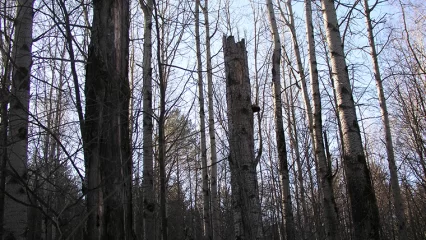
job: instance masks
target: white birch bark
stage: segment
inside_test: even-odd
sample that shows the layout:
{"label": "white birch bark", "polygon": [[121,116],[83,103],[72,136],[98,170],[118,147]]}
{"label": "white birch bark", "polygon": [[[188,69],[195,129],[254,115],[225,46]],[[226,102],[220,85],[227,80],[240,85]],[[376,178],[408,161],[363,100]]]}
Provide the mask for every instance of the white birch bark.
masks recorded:
{"label": "white birch bark", "polygon": [[284,129],[283,124],[282,107],[281,92],[280,71],[281,45],[275,15],[272,3],[272,0],[267,0],[267,6],[269,15],[270,23],[272,29],[274,44],[274,49],[272,57],[272,75],[274,103],[275,132],[278,151],[280,177],[282,190],[282,207],[284,211],[284,215],[286,228],[286,235],[288,240],[292,240],[295,239],[295,228],[294,217],[292,207],[292,200],[290,188],[289,175]]}
{"label": "white birch bark", "polygon": [[28,152],[28,126],[29,110],[30,88],[30,80],[32,60],[32,38],[33,16],[33,0],[17,0],[17,6],[15,24],[15,39],[12,54],[13,66],[12,85],[10,98],[9,117],[9,139],[10,145],[8,149],[7,170],[5,182],[5,190],[8,194],[5,198],[4,221],[4,239],[26,239],[27,225],[27,207],[28,199],[25,185],[28,178],[27,170]]}
{"label": "white birch bark", "polygon": [[143,192],[143,224],[144,234],[143,239],[145,240],[154,239],[155,233],[155,212],[156,208],[154,192],[153,158],[153,142],[152,138],[153,134],[153,124],[152,93],[152,23],[153,25],[152,18],[153,0],[149,0],[140,2],[144,15],[144,40],[143,63],[143,180],[142,184]]}
{"label": "white birch bark", "polygon": [[[310,139],[315,152],[315,146],[313,132],[313,120],[311,103],[309,97],[305,71],[303,67],[298,40],[297,39],[296,31],[292,6],[292,0],[287,0],[286,3],[287,8],[288,18],[281,12],[291,33],[294,52],[296,59],[297,71],[300,78],[300,84],[302,91],[303,100],[305,107],[305,115],[308,122],[308,126],[310,135]],[[305,185],[303,180],[303,176],[299,170],[298,179],[300,184],[301,194],[301,199],[303,215],[304,220],[303,221],[305,225],[308,220],[306,200],[305,197],[306,192]],[[296,142],[295,146],[296,154],[300,155],[297,142],[297,136],[295,131],[294,133]],[[300,162],[300,157],[296,157],[297,163],[300,168],[303,165]],[[293,111],[295,106],[288,106],[291,107]]]}
{"label": "white birch bark", "polygon": [[354,227],[353,231],[354,239],[361,240],[376,239],[380,238],[379,232],[380,228],[378,208],[373,187],[362,144],[360,133],[348,72],[337,20],[336,11],[333,0],[321,0],[324,23],[326,30],[326,38],[330,53],[332,72],[332,76],[336,93],[337,104],[339,119],[341,125],[343,148],[343,158],[348,187],[348,191],[350,198],[352,213],[352,218]]}
{"label": "white birch bark", "polygon": [[384,93],[381,75],[378,60],[378,55],[376,51],[375,41],[374,36],[373,30],[372,21],[370,14],[371,11],[368,4],[368,0],[364,0],[364,6],[366,21],[368,36],[369,43],[371,51],[370,54],[372,59],[374,75],[375,79],[378,97],[380,106],[382,122],[383,122],[385,133],[385,142],[387,155],[388,159],[388,163],[390,174],[390,180],[392,189],[395,212],[397,223],[398,228],[397,228],[399,239],[407,239],[406,218],[405,219],[404,207],[398,177],[398,173],[396,164],[391,132],[386,100]]}
{"label": "white birch bark", "polygon": [[210,28],[208,8],[208,0],[205,0],[205,4],[203,8],[202,7],[204,18],[205,29],[206,47],[206,65],[207,69],[208,99],[208,123],[210,142],[210,162],[211,166],[210,173],[210,186],[211,202],[212,236],[213,239],[217,239],[220,233],[219,230],[219,226],[220,222],[219,215],[220,210],[219,201],[217,190],[217,164],[216,141],[215,122],[214,118],[214,114],[213,83],[213,73],[211,49],[210,38],[211,40],[210,32]]}
{"label": "white birch bark", "polygon": [[324,141],[322,135],[323,130],[322,126],[321,97],[319,87],[318,71],[317,66],[312,18],[312,13],[311,0],[305,0],[305,5],[306,27],[308,47],[309,57],[309,67],[311,83],[311,87],[313,98],[313,127],[313,136],[316,159],[319,167],[318,172],[320,176],[320,185],[323,195],[322,200],[323,210],[325,218],[326,236],[331,240],[336,240],[340,239],[338,233],[339,225],[336,205],[334,195],[332,181],[332,174],[325,154],[324,145]]}
{"label": "white birch bark", "polygon": [[200,123],[200,146],[201,156],[202,178],[203,207],[203,217],[204,231],[203,235],[205,239],[212,239],[210,212],[210,192],[208,182],[209,179],[208,174],[207,157],[206,142],[205,121],[204,98],[204,89],[202,69],[201,49],[200,36],[200,19],[199,15],[200,9],[200,0],[196,0],[195,7],[195,34],[196,46],[197,66],[198,88],[199,111]]}

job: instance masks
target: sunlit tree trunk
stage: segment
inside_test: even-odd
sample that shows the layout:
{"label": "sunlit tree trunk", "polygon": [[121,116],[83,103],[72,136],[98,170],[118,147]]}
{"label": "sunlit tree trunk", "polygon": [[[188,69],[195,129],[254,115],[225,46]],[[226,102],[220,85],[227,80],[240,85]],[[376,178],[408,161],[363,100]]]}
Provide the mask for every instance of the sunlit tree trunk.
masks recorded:
{"label": "sunlit tree trunk", "polygon": [[314,107],[313,108],[313,137],[315,148],[315,154],[317,162],[318,162],[320,179],[320,187],[323,195],[322,200],[323,210],[325,218],[326,232],[326,236],[331,240],[336,240],[340,239],[338,233],[339,221],[338,223],[337,209],[334,196],[332,181],[332,173],[325,154],[324,145],[322,134],[323,130],[322,125],[321,100],[319,85],[318,73],[315,46],[312,18],[312,9],[310,0],[305,0],[305,5],[306,27],[309,58],[309,66],[311,83],[311,87],[313,99],[312,99]]}
{"label": "sunlit tree trunk", "polygon": [[208,86],[208,123],[210,143],[210,162],[211,166],[210,173],[210,186],[211,202],[212,236],[213,239],[216,239],[220,232],[219,228],[220,224],[219,213],[220,212],[219,199],[217,191],[217,165],[216,140],[216,136],[214,114],[213,83],[213,71],[212,62],[211,47],[210,38],[211,40],[210,32],[210,28],[208,6],[208,0],[206,0],[203,9],[202,7],[204,18],[205,29],[206,51],[207,82]]}
{"label": "sunlit tree trunk", "polygon": [[[290,31],[293,45],[294,54],[296,58],[297,73],[298,73],[300,79],[299,83],[296,79],[296,85],[300,86],[302,93],[303,100],[305,108],[304,114],[306,117],[308,125],[310,140],[311,141],[313,150],[315,151],[315,146],[313,132],[313,120],[311,102],[308,91],[306,74],[304,69],[300,51],[299,43],[297,39],[296,29],[295,24],[294,15],[292,7],[292,0],[286,0],[287,15],[282,10],[281,13]],[[305,184],[303,180],[303,175],[299,170],[298,175],[301,192],[301,200],[303,215],[303,223],[305,227],[309,225],[309,221],[306,208],[307,208],[305,196],[306,191],[305,188]],[[300,161],[300,157],[296,157],[296,163],[301,166]],[[296,152],[299,156],[298,149],[298,144],[296,144],[295,147]],[[296,131],[294,132],[294,139],[298,139]],[[294,111],[294,105],[289,106]],[[293,125],[297,123],[294,121]]]}
{"label": "sunlit tree trunk", "polygon": [[272,0],[267,0],[267,5],[271,27],[272,29],[274,41],[274,49],[272,57],[272,76],[274,103],[274,107],[275,131],[277,146],[279,166],[282,190],[282,202],[284,211],[284,215],[286,227],[286,235],[288,240],[292,240],[295,239],[295,228],[294,217],[292,207],[292,200],[290,190],[289,176],[287,156],[282,111],[280,73],[281,51],[281,45],[274,11],[272,3]]}
{"label": "sunlit tree trunk", "polygon": [[[299,44],[297,39],[296,30],[291,0],[287,0],[286,3],[288,15],[288,18],[284,18],[288,27],[289,27],[292,38],[294,53],[296,58],[297,72],[300,78],[300,85],[302,90],[302,94],[305,107],[306,114],[306,118],[308,122],[309,132],[312,139],[313,139],[313,134],[312,129],[313,123],[312,110],[311,103],[309,97],[308,89],[306,81],[306,75],[303,66],[302,58],[301,57]],[[286,16],[285,15],[282,11],[282,15]]]}
{"label": "sunlit tree trunk", "polygon": [[348,190],[351,202],[352,212],[352,218],[354,225],[354,236],[356,240],[376,239],[380,238],[379,232],[380,228],[378,208],[373,187],[362,144],[355,107],[344,54],[342,42],[340,35],[336,13],[333,0],[321,0],[322,8],[327,41],[329,48],[332,70],[332,76],[336,92],[338,113],[341,125],[343,146],[343,158],[348,186]]}
{"label": "sunlit tree trunk", "polygon": [[384,93],[381,76],[378,60],[378,55],[376,51],[375,39],[374,38],[372,20],[370,16],[371,10],[369,7],[367,0],[364,0],[364,6],[366,21],[368,36],[369,43],[371,51],[370,54],[372,59],[374,75],[376,83],[377,92],[379,100],[382,121],[384,126],[385,134],[385,139],[386,149],[390,174],[390,181],[392,189],[394,205],[395,207],[395,213],[398,227],[397,232],[398,230],[399,239],[407,239],[406,220],[404,211],[404,207],[398,178],[398,173],[396,164],[391,132],[386,100]]}
{"label": "sunlit tree trunk", "polygon": [[[315,148],[313,133],[313,122],[311,102],[310,102],[307,84],[306,81],[306,76],[302,61],[299,44],[297,38],[294,17],[291,0],[287,0],[286,3],[288,16],[287,21],[287,25],[290,30],[292,38],[294,52],[296,59],[297,71],[300,78],[300,84],[302,91],[303,100],[305,107],[305,115],[308,122],[309,135],[312,143],[312,147]],[[301,171],[302,164],[299,156],[296,156],[296,162],[299,169],[298,174],[298,178],[300,185],[301,195],[301,200],[303,216],[303,226],[307,227],[309,220],[307,214],[307,208],[305,196],[306,191],[305,188],[305,184],[303,180],[303,175]],[[291,121],[295,129],[294,133],[295,145],[295,150],[297,155],[300,155],[298,147],[298,139],[296,129],[296,121]],[[294,105],[292,104],[289,106],[294,113]],[[294,119],[296,115],[292,114],[292,118]]]}
{"label": "sunlit tree trunk", "polygon": [[86,100],[85,139],[89,154],[86,158],[88,183],[88,210],[89,216],[87,224],[88,239],[132,239],[132,163],[130,151],[129,126],[129,105],[130,93],[128,77],[129,37],[129,0],[111,0],[103,1],[97,0],[93,2],[94,6],[91,42],[89,49],[88,62],[86,69],[86,87],[85,92]]}
{"label": "sunlit tree trunk", "polygon": [[200,36],[200,19],[199,15],[200,9],[200,0],[196,0],[195,7],[195,34],[196,46],[197,66],[198,88],[199,111],[200,123],[200,146],[201,156],[202,178],[203,207],[203,216],[204,232],[203,234],[205,239],[212,239],[210,211],[210,193],[208,181],[209,179],[208,174],[207,157],[206,140],[206,136],[204,100],[204,89],[202,69],[201,49]]}
{"label": "sunlit tree trunk", "polygon": [[144,235],[143,239],[146,240],[154,239],[155,233],[155,203],[153,171],[153,128],[152,89],[152,24],[153,0],[148,0],[146,1],[140,1],[141,6],[144,14],[144,35],[143,68],[143,178],[142,182],[143,194],[143,220]]}
{"label": "sunlit tree trunk", "polygon": [[229,139],[230,153],[229,158],[231,173],[231,180],[233,200],[234,221],[235,239],[263,239],[262,219],[259,196],[254,148],[253,111],[251,107],[251,95],[247,56],[244,39],[236,44],[233,36],[223,39],[225,63],[228,116]]}
{"label": "sunlit tree trunk", "polygon": [[10,144],[7,150],[7,159],[5,179],[5,190],[8,195],[5,198],[4,221],[4,239],[26,239],[27,223],[27,205],[28,201],[27,190],[25,185],[28,178],[27,168],[28,154],[28,125],[29,111],[30,89],[30,80],[32,60],[32,51],[33,7],[34,0],[17,0],[17,4],[15,24],[15,37],[11,59],[13,64],[9,114],[8,118],[9,122],[9,140]]}

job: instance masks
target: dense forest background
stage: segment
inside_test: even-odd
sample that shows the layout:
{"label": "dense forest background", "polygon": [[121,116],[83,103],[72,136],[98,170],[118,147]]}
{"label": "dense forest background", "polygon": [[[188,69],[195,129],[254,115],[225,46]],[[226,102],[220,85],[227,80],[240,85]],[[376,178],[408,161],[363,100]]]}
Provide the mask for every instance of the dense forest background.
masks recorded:
{"label": "dense forest background", "polygon": [[288,239],[426,239],[426,3],[422,0],[331,1],[290,0],[264,1],[199,0],[191,1],[159,0],[1,0],[0,5],[1,94],[0,155],[0,239]]}

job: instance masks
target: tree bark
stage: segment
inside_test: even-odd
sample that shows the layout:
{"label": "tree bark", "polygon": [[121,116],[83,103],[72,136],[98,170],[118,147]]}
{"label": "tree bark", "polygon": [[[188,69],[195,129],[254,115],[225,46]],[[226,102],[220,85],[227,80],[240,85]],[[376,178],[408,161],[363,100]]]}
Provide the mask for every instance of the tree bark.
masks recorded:
{"label": "tree bark", "polygon": [[320,186],[323,194],[322,201],[324,216],[325,216],[326,234],[327,238],[331,240],[336,240],[340,239],[338,232],[339,226],[337,211],[337,208],[334,196],[332,180],[332,173],[325,154],[324,145],[324,141],[322,135],[323,130],[322,126],[321,99],[319,84],[317,64],[316,57],[314,36],[312,18],[312,9],[310,0],[305,0],[306,29],[309,55],[309,66],[311,82],[311,87],[314,107],[313,108],[313,135],[315,154],[317,162],[318,162],[320,179]]}
{"label": "tree bark", "polygon": [[274,42],[274,49],[272,57],[272,76],[274,104],[275,133],[278,151],[279,165],[279,169],[281,181],[282,193],[282,202],[284,211],[284,215],[286,227],[286,232],[287,240],[295,240],[295,227],[290,188],[288,164],[285,139],[285,134],[283,124],[281,90],[280,73],[281,51],[281,45],[274,11],[272,3],[272,0],[267,0],[267,5]]}
{"label": "tree bark", "polygon": [[[302,91],[303,100],[305,107],[305,115],[308,122],[308,126],[310,139],[312,143],[313,150],[315,151],[315,146],[313,132],[313,122],[311,102],[310,102],[307,84],[305,71],[303,65],[300,52],[299,44],[297,38],[294,17],[291,0],[287,0],[286,3],[288,14],[287,26],[289,27],[291,33],[293,45],[294,52],[296,59],[297,69],[300,79],[300,83]],[[303,217],[303,223],[306,227],[308,222],[307,209],[305,197],[306,192],[303,179],[303,175],[301,171],[302,163],[301,165],[300,155],[298,147],[298,139],[296,129],[296,121],[292,121],[291,121],[295,128],[294,133],[295,146],[296,156],[296,162],[298,166],[298,179],[300,184],[301,194],[300,193],[301,198]],[[294,105],[288,105],[294,113]],[[291,117],[295,120],[295,114],[293,113]],[[297,80],[296,78],[296,86],[297,84]]]}
{"label": "tree bark", "polygon": [[144,234],[143,239],[146,240],[154,239],[155,233],[155,213],[156,207],[154,191],[153,160],[153,142],[152,138],[153,134],[153,124],[152,93],[152,26],[153,0],[147,0],[145,4],[144,1],[140,1],[141,6],[144,14],[144,42],[143,49],[144,47],[143,56],[143,180],[142,184],[143,192],[143,222]]}
{"label": "tree bark", "polygon": [[156,36],[157,48],[156,53],[158,69],[160,99],[159,100],[158,132],[158,159],[160,187],[160,212],[161,230],[161,234],[162,240],[168,240],[168,226],[167,209],[166,195],[167,191],[166,184],[167,183],[166,176],[166,146],[165,131],[166,109],[166,99],[167,77],[165,72],[163,63],[165,60],[162,55],[163,48],[161,39],[162,29],[160,30],[159,16],[157,6],[155,1],[153,0],[153,6],[156,31]]}
{"label": "tree bark", "polygon": [[312,109],[309,97],[308,89],[306,81],[306,75],[304,70],[300,52],[299,44],[297,38],[292,7],[292,0],[287,0],[286,4],[288,11],[289,19],[286,21],[291,33],[292,37],[293,47],[296,59],[297,69],[300,79],[303,98],[304,103],[306,112],[306,117],[308,121],[309,132],[313,144],[313,132],[312,128],[313,124]]}
{"label": "tree bark", "polygon": [[234,226],[235,234],[235,239],[263,239],[262,220],[258,188],[256,165],[254,153],[253,112],[251,106],[251,95],[247,56],[244,39],[236,44],[233,36],[223,38],[226,79],[226,94],[228,110],[228,126],[230,153],[229,158],[231,173],[231,182],[233,193]]}
{"label": "tree bark", "polygon": [[88,63],[86,69],[86,85],[85,92],[86,100],[85,139],[88,150],[88,157],[85,156],[88,187],[88,200],[87,204],[89,216],[87,224],[87,239],[132,239],[132,162],[130,150],[129,127],[129,107],[130,91],[128,77],[129,31],[129,0],[109,0],[105,1],[95,0],[93,4],[93,12],[92,37],[89,49]]}
{"label": "tree bark", "polygon": [[376,51],[372,22],[372,20],[370,16],[371,10],[369,7],[367,0],[364,0],[364,6],[366,21],[368,36],[369,43],[371,51],[370,53],[372,60],[373,64],[373,68],[379,102],[380,106],[382,122],[383,122],[385,133],[385,138],[386,150],[388,159],[388,163],[390,174],[390,180],[392,189],[395,212],[397,222],[398,230],[397,228],[399,239],[407,239],[406,219],[405,214],[403,201],[401,196],[401,192],[398,177],[398,173],[396,164],[391,132],[386,100],[384,93],[381,76],[378,60],[378,55]]}
{"label": "tree bark", "polygon": [[200,9],[200,0],[196,0],[195,7],[195,34],[196,46],[197,66],[198,88],[199,111],[200,123],[200,146],[201,156],[202,178],[203,205],[203,217],[204,231],[203,235],[204,239],[212,239],[210,211],[210,193],[208,181],[209,179],[208,174],[207,157],[206,142],[205,121],[204,98],[204,87],[203,80],[202,67],[200,35],[200,31],[199,27],[200,23],[200,19],[199,15]]}
{"label": "tree bark", "polygon": [[15,38],[11,57],[13,66],[12,75],[12,84],[10,98],[9,117],[9,144],[7,152],[5,180],[5,191],[7,194],[5,198],[4,219],[4,230],[3,237],[6,239],[26,239],[27,223],[27,210],[28,198],[25,184],[28,178],[27,168],[28,154],[28,128],[30,89],[30,80],[32,60],[32,38],[33,16],[33,0],[18,0],[17,4],[15,24]]}
{"label": "tree bark", "polygon": [[[3,239],[4,227],[4,212],[5,192],[6,170],[8,159],[7,151],[8,139],[8,115],[9,93],[9,87],[8,87],[10,80],[11,63],[8,58],[10,53],[11,52],[7,50],[1,52],[3,61],[2,63],[3,69],[3,74],[1,78],[0,99],[1,108],[0,117],[0,161],[1,165],[0,170],[0,239]],[[0,38],[0,46],[5,49],[10,49],[7,47],[10,43],[8,42],[4,43],[3,38]],[[0,26],[2,24],[0,21]]]}
{"label": "tree bark", "polygon": [[[3,239],[4,229],[4,225],[5,195],[6,169],[8,160],[7,153],[7,139],[8,119],[8,115],[7,111],[8,107],[8,100],[4,99],[1,99],[1,121],[0,138],[1,136],[0,143],[0,159],[1,163],[0,174],[0,239]],[[7,88],[6,81],[8,74],[5,74],[2,78],[2,87],[1,85],[2,96],[5,97],[8,91],[6,90]],[[8,72],[7,70],[4,72]]]}
{"label": "tree bark", "polygon": [[[295,110],[298,98],[297,93],[294,98],[292,92],[290,88],[290,95],[287,102],[288,106],[288,122],[289,134],[290,138],[291,150],[294,151],[294,156],[293,160],[296,162],[297,170],[294,175],[295,179],[297,175],[297,182],[300,184],[295,184],[296,192],[298,192],[298,188],[300,188],[300,194],[296,194],[296,205],[298,205],[297,197],[300,196],[301,209],[302,215],[298,212],[297,216],[300,228],[302,231],[300,234],[302,235],[302,239],[306,239],[307,235],[308,227],[308,218],[306,200],[305,196],[306,192],[304,184],[303,173],[303,165],[301,160],[299,144],[299,140],[297,128],[297,123],[296,114]],[[293,84],[290,77],[290,86]]]}
{"label": "tree bark", "polygon": [[339,120],[341,124],[343,147],[343,157],[352,211],[352,218],[354,225],[354,235],[355,239],[379,239],[380,226],[378,209],[374,191],[362,144],[350,82],[348,74],[342,42],[340,35],[336,13],[333,0],[321,0],[322,8],[327,41],[331,57],[332,75],[336,92]]}
{"label": "tree bark", "polygon": [[219,214],[220,210],[219,201],[217,190],[217,164],[216,141],[216,136],[214,114],[213,83],[213,73],[211,49],[210,37],[210,28],[208,8],[208,0],[205,0],[205,4],[203,8],[202,7],[204,18],[205,29],[206,47],[206,58],[208,93],[208,123],[210,143],[210,162],[211,166],[210,177],[211,210],[212,228],[212,238],[217,239],[220,233],[219,228],[220,223]]}

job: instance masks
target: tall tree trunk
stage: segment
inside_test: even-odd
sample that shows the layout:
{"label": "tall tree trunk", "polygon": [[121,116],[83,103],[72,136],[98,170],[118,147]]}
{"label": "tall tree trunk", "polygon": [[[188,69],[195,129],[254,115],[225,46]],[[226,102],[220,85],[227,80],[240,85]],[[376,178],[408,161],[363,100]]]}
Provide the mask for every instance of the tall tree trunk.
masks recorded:
{"label": "tall tree trunk", "polygon": [[195,7],[195,34],[196,46],[197,66],[198,88],[199,111],[200,123],[200,146],[201,156],[202,178],[203,205],[203,216],[204,232],[203,234],[205,239],[212,239],[210,211],[210,194],[208,181],[209,179],[208,174],[207,157],[206,142],[205,121],[204,98],[204,87],[203,80],[202,67],[200,35],[200,27],[199,29],[200,21],[199,13],[200,11],[200,0],[196,0]]}
{"label": "tall tree trunk", "polygon": [[3,237],[7,239],[26,239],[27,223],[27,208],[28,198],[25,184],[28,178],[27,170],[28,146],[28,126],[29,110],[30,88],[30,80],[32,60],[32,38],[33,16],[33,0],[18,0],[17,4],[15,24],[15,37],[11,59],[13,63],[12,81],[12,85],[10,97],[9,119],[9,138],[10,144],[7,150],[7,163],[5,177],[5,191],[7,195],[5,198],[4,221],[4,232]]}
{"label": "tall tree trunk", "polygon": [[386,148],[388,159],[388,163],[390,174],[390,180],[392,189],[395,212],[398,228],[397,228],[399,239],[407,239],[406,219],[405,214],[404,208],[398,177],[398,173],[396,164],[391,132],[387,107],[386,99],[384,93],[381,76],[378,60],[378,55],[376,51],[372,22],[372,20],[370,16],[371,10],[369,7],[367,0],[364,0],[364,6],[366,21],[368,36],[369,43],[371,51],[370,54],[372,59],[374,75],[376,83],[378,97],[380,106],[382,122],[383,122],[385,133],[385,140]]}
{"label": "tall tree trunk", "polygon": [[[0,143],[0,159],[1,163],[0,172],[0,239],[3,239],[4,229],[4,218],[5,188],[7,160],[7,140],[8,118],[7,110],[8,102],[6,99],[1,99],[1,121],[0,138],[1,136]],[[3,76],[2,81],[2,88],[1,90],[4,98],[7,94],[5,81],[8,76]]]}
{"label": "tall tree trunk", "polygon": [[[193,197],[194,201],[193,207],[194,205],[194,210],[198,207],[195,207],[199,204],[197,204],[198,194],[198,174],[199,168],[198,165],[195,169],[195,181],[194,198]],[[193,223],[192,227],[193,229],[193,238],[197,238],[198,227],[197,222],[197,215],[196,213],[193,219]],[[197,211],[193,211],[196,212],[197,214]]]}
{"label": "tall tree trunk", "polygon": [[347,179],[349,196],[350,196],[352,211],[352,218],[354,225],[354,233],[355,239],[380,239],[379,233],[380,227],[378,209],[369,169],[368,169],[362,144],[350,82],[348,74],[342,42],[340,35],[334,2],[333,0],[322,0],[323,16],[326,29],[326,34],[327,42],[331,56],[332,74],[336,92],[339,120],[341,124],[343,147],[343,157]]}
{"label": "tall tree trunk", "polygon": [[321,97],[319,88],[319,84],[317,64],[315,48],[314,32],[313,29],[311,0],[305,0],[306,29],[309,55],[309,67],[314,108],[313,109],[313,135],[315,154],[319,169],[318,173],[320,176],[320,187],[323,195],[322,200],[323,210],[325,218],[326,232],[327,239],[336,240],[340,239],[338,232],[339,226],[337,211],[337,208],[334,196],[332,180],[332,173],[325,154],[324,145],[322,134],[323,130],[322,126]]}
{"label": "tall tree trunk", "polygon": [[[284,233],[283,229],[283,224],[281,224],[281,220],[283,220],[280,213],[282,212],[281,203],[281,198],[279,190],[280,188],[279,179],[280,178],[276,176],[275,171],[275,162],[274,164],[275,159],[273,156],[272,144],[268,144],[268,155],[270,176],[271,180],[272,180],[270,184],[272,184],[271,191],[271,195],[272,201],[275,206],[276,203],[277,207],[272,210],[272,224],[276,225],[278,233],[279,239],[282,239]],[[272,233],[275,234],[275,231]]]}
{"label": "tall tree trunk", "polygon": [[235,239],[263,239],[262,220],[258,188],[256,165],[254,153],[253,112],[251,105],[251,95],[247,56],[244,39],[236,44],[233,36],[228,37],[224,37],[223,42],[225,63],[228,116],[229,139],[230,153],[229,158],[231,173],[231,182],[233,193],[234,226],[235,232]]}
{"label": "tall tree trunk", "polygon": [[130,150],[129,127],[129,105],[130,93],[128,77],[129,31],[129,0],[114,0],[94,1],[92,32],[92,36],[86,72],[86,87],[85,92],[86,100],[85,139],[89,153],[86,159],[88,186],[88,207],[89,217],[87,225],[88,239],[132,239],[132,163]]}
{"label": "tall tree trunk", "polygon": [[272,3],[272,0],[267,0],[267,6],[269,14],[269,17],[274,39],[274,49],[272,57],[272,75],[274,103],[275,127],[276,140],[278,149],[279,167],[282,190],[282,197],[286,230],[287,240],[295,240],[295,228],[294,217],[292,207],[292,202],[290,190],[289,176],[287,156],[285,138],[285,134],[283,124],[282,108],[280,75],[281,45],[274,11]]}
{"label": "tall tree trunk", "polygon": [[217,165],[216,140],[215,124],[214,115],[213,82],[213,73],[211,49],[210,37],[210,28],[208,6],[208,0],[205,0],[205,4],[203,8],[202,7],[204,17],[206,45],[206,65],[207,69],[208,99],[208,123],[210,143],[210,165],[211,163],[210,175],[211,213],[212,238],[217,240],[220,232],[219,228],[220,224],[219,214],[220,208],[218,195],[217,190]]}
{"label": "tall tree trunk", "polygon": [[162,43],[161,39],[162,29],[160,29],[159,17],[157,6],[155,1],[153,0],[153,6],[156,31],[157,50],[156,51],[157,63],[158,67],[159,87],[160,98],[159,103],[158,130],[158,163],[159,167],[160,189],[159,196],[160,194],[160,212],[161,230],[161,234],[162,240],[168,240],[168,228],[167,209],[166,195],[167,191],[166,186],[166,171],[165,167],[166,163],[166,147],[165,130],[166,108],[166,87],[167,89],[166,75],[163,64],[164,59],[161,52],[165,50],[162,47]]}
{"label": "tall tree trunk", "polygon": [[[298,146],[298,140],[296,128],[294,122],[293,114],[295,114],[294,107],[297,98],[298,92],[296,93],[296,97],[293,96],[293,91],[297,91],[293,85],[292,76],[290,73],[288,79],[288,85],[284,79],[283,85],[283,89],[286,89],[284,98],[283,107],[285,111],[288,134],[290,143],[289,147],[292,163],[289,165],[294,166],[288,171],[293,171],[294,183],[294,197],[295,215],[294,219],[295,223],[295,234],[298,236],[300,233],[302,228],[301,219],[300,202],[301,204],[299,192],[300,181],[298,181],[298,174],[296,170],[296,166],[299,167],[300,165],[300,154]],[[285,65],[288,66],[290,72],[290,65]],[[282,72],[285,72],[284,67]],[[303,239],[303,236],[300,238]]]}
{"label": "tall tree trunk", "polygon": [[7,160],[8,159],[7,154],[7,140],[8,118],[8,101],[6,98],[8,91],[6,82],[8,78],[7,70],[5,70],[6,73],[2,76],[1,90],[2,98],[5,99],[0,99],[1,103],[1,119],[0,128],[1,126],[0,133],[0,159],[1,163],[0,172],[0,239],[3,239],[4,227],[4,216],[5,188]]}
{"label": "tall tree trunk", "polygon": [[[40,167],[45,176],[49,176],[52,171],[55,167],[51,157],[52,157],[51,146],[53,145],[53,141],[51,141],[53,137],[54,127],[54,123],[53,119],[54,117],[53,108],[53,104],[50,100],[46,107],[46,111],[48,114],[46,118],[47,122],[46,127],[50,132],[44,136],[44,140],[42,148],[43,160]],[[50,216],[53,215],[54,204],[53,202],[54,196],[53,192],[53,187],[55,179],[51,178],[48,183],[41,182],[41,190],[34,193],[45,196],[47,205],[46,209],[43,211],[45,212],[44,219],[44,226],[45,230],[44,237],[47,240],[51,240],[53,231],[53,222]],[[45,95],[46,98],[53,95],[53,89],[55,88],[50,88],[49,93]],[[53,86],[53,80],[52,83]]]}
{"label": "tall tree trunk", "polygon": [[[301,231],[302,239],[306,239],[309,226],[308,221],[307,207],[306,202],[306,197],[305,199],[306,193],[305,186],[303,176],[303,166],[300,154],[299,141],[297,126],[296,111],[295,113],[296,103],[294,102],[290,103],[290,100],[288,105],[290,114],[289,123],[290,139],[293,146],[293,150],[295,154],[294,160],[296,161],[297,171],[295,177],[297,176],[297,181],[299,182],[300,192],[300,200],[302,211],[302,218],[300,222],[300,227]],[[290,99],[294,99],[293,95],[294,94],[290,93]],[[295,99],[297,103],[297,93]],[[290,80],[290,86],[292,83]]]}
{"label": "tall tree trunk", "polygon": [[[167,185],[166,168],[165,170],[166,164],[166,152],[165,125],[166,111],[165,106],[166,102],[165,97],[166,91],[165,80],[164,76],[161,76],[160,85],[160,114],[158,120],[159,127],[158,128],[158,134],[159,138],[158,142],[159,152],[158,156],[159,166],[160,188],[160,210],[161,232],[162,240],[168,240],[168,227],[167,204],[166,196],[167,192],[167,188],[166,183]],[[158,71],[163,71],[162,69]]]}
{"label": "tall tree trunk", "polygon": [[[288,12],[288,17],[287,24],[290,30],[292,38],[294,53],[296,58],[297,70],[299,74],[300,79],[300,83],[302,91],[303,100],[305,107],[305,115],[308,122],[309,135],[313,150],[315,151],[315,145],[313,131],[313,120],[311,103],[309,97],[308,89],[306,81],[306,76],[301,57],[299,45],[296,32],[294,17],[291,0],[287,0],[286,4]],[[299,183],[300,181],[301,194],[302,208],[304,220],[303,223],[306,227],[308,223],[307,209],[305,198],[306,193],[303,179],[303,175],[300,168],[298,172]],[[299,156],[296,160],[298,167],[303,167]],[[298,147],[297,133],[295,128],[294,134],[296,141],[296,151]],[[293,115],[293,124],[296,129],[296,124],[295,117],[294,112]],[[292,104],[291,107],[293,113],[294,111],[294,107]]]}
{"label": "tall tree trunk", "polygon": [[[306,80],[306,75],[304,70],[300,52],[299,44],[297,38],[292,7],[292,0],[287,0],[286,2],[288,13],[288,19],[286,19],[286,23],[290,30],[292,37],[293,47],[296,58],[297,70],[299,74],[302,92],[305,107],[306,115],[308,122],[309,131],[312,143],[313,143],[313,132],[312,125],[313,127],[312,109],[310,101],[309,96]],[[282,11],[282,15],[285,16],[283,12]]]}
{"label": "tall tree trunk", "polygon": [[143,68],[143,180],[142,184],[143,192],[143,231],[144,235],[142,239],[147,240],[154,239],[155,233],[155,214],[156,206],[154,193],[153,164],[153,142],[152,138],[153,134],[153,127],[152,90],[152,26],[153,0],[147,0],[146,2],[140,1],[141,6],[144,14],[144,35]]}
{"label": "tall tree trunk", "polygon": [[39,208],[40,205],[38,201],[34,196],[39,194],[39,191],[37,191],[41,187],[40,180],[38,175],[37,174],[34,178],[34,190],[35,188],[34,195],[33,195],[30,195],[30,199],[29,200],[32,206],[28,208],[28,227],[27,240],[36,240],[41,239],[42,235],[42,223],[43,217],[42,212]]}
{"label": "tall tree trunk", "polygon": [[[5,192],[6,170],[8,158],[7,152],[8,138],[8,116],[9,90],[10,74],[11,64],[8,58],[10,53],[9,48],[9,42],[5,43],[2,37],[0,37],[0,45],[5,51],[1,51],[2,57],[3,74],[1,78],[0,95],[0,105],[1,103],[0,116],[1,120],[0,125],[0,161],[1,165],[0,170],[0,239],[3,239],[4,227],[4,210]],[[2,22],[0,22],[1,27]]]}

